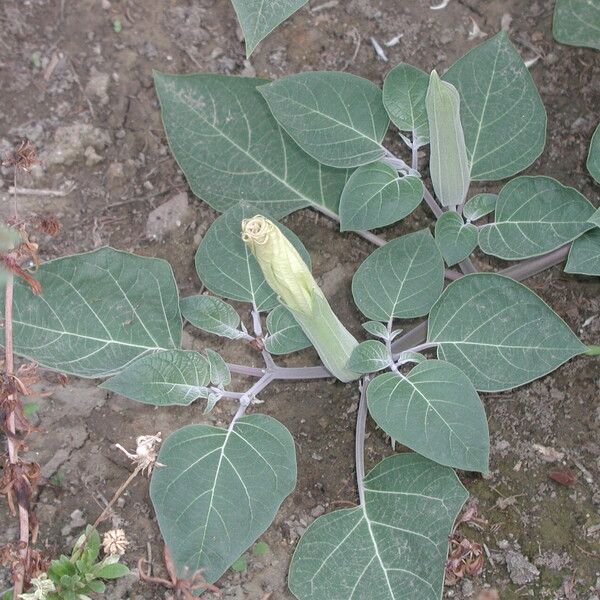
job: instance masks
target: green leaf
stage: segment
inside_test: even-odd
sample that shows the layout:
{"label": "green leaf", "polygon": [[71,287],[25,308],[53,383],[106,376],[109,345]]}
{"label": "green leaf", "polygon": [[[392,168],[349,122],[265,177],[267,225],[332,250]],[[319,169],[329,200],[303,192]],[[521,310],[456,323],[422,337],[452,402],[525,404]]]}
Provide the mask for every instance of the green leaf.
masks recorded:
{"label": "green leaf", "polygon": [[429,360],[425,356],[419,353],[410,351],[404,351],[399,353],[396,358],[396,362],[401,364],[407,362],[418,363],[416,364]]}
{"label": "green leaf", "polygon": [[596,227],[574,241],[569,252],[568,260],[564,271],[568,273],[596,276],[600,276],[600,228]]}
{"label": "green leaf", "polygon": [[211,74],[173,75],[155,73],[155,84],[161,105],[163,122],[171,149],[193,192],[221,213],[242,200],[249,202],[279,218],[306,206],[325,206],[335,212],[347,177],[346,171],[324,167],[304,153],[280,128],[256,88],[268,80]]}
{"label": "green leaf", "polygon": [[423,184],[417,176],[400,176],[396,169],[381,160],[359,168],[350,177],[342,193],[339,210],[340,218],[340,227],[342,231],[350,231],[367,230],[385,226],[400,220],[412,212],[420,203],[423,197]]}
{"label": "green leaf", "polygon": [[468,199],[463,208],[463,215],[468,222],[475,221],[493,212],[495,209],[498,198],[497,194],[483,193]]}
{"label": "green leaf", "polygon": [[257,557],[259,557],[264,555],[270,550],[269,546],[266,542],[262,541],[261,541],[257,543],[256,543],[252,550],[252,554]]}
{"label": "green leaf", "polygon": [[484,472],[488,471],[489,447],[489,434],[484,407],[472,383],[462,371],[452,364],[437,360],[427,360],[414,367],[406,377],[395,373],[387,373],[377,376],[367,387],[368,408],[371,415],[378,425],[395,440],[437,463],[464,470]]}
{"label": "green leaf", "polygon": [[470,168],[460,114],[460,97],[458,91],[452,84],[441,80],[435,70],[431,72],[430,81],[426,97],[426,104],[430,133],[430,172],[432,183],[438,199],[443,206],[458,206],[464,203],[470,184]]}
{"label": "green leaf", "polygon": [[[586,165],[589,172],[595,180],[596,182],[600,183],[600,123],[595,130],[591,141]],[[600,224],[600,217],[599,222]]]}
{"label": "green leaf", "polygon": [[595,225],[596,227],[600,227],[600,207],[587,221]]}
{"label": "green leaf", "polygon": [[292,559],[289,575],[289,588],[299,600],[437,600],[442,597],[444,573],[449,537],[455,519],[468,495],[453,471],[412,453],[403,453],[384,459],[364,478],[365,494],[364,505],[332,512],[320,517],[311,524],[300,541]]}
{"label": "green leaf", "polygon": [[370,163],[382,157],[385,153],[381,143],[389,125],[389,120],[383,104],[381,90],[370,81],[348,73],[333,72],[308,72],[287,76],[259,88],[272,113],[280,124],[302,149],[321,163],[338,168],[354,167]]}
{"label": "green leaf", "polygon": [[594,48],[600,50],[600,2],[596,0],[557,0],[555,5],[553,21],[553,35],[558,42],[570,45]]}
{"label": "green leaf", "polygon": [[291,493],[296,483],[296,462],[294,441],[287,429],[275,419],[264,415],[256,414],[240,418],[231,430],[205,425],[189,425],[171,434],[163,444],[157,460],[165,466],[153,471],[150,492],[161,532],[170,551],[179,576],[193,573],[202,567],[205,579],[211,583],[217,580],[242,553],[266,530],[283,500]]}
{"label": "green leaf", "polygon": [[158,406],[181,405],[189,405],[198,398],[206,395],[206,390],[204,386],[208,385],[210,368],[207,360],[197,352],[180,350],[170,350],[155,353],[141,358],[128,367],[123,371],[99,386],[143,403]]}
{"label": "green leaf", "polygon": [[244,336],[244,333],[238,329],[240,324],[240,317],[236,311],[232,306],[218,298],[213,296],[203,295],[197,295],[180,299],[180,305],[182,316],[194,326],[207,332],[231,339],[238,339]]}
{"label": "green leaf", "polygon": [[526,176],[515,178],[505,185],[498,196],[494,222],[479,227],[479,244],[482,252],[508,260],[515,259],[523,259],[547,253],[571,241],[592,227],[587,221],[594,212],[594,208],[586,198],[575,189],[564,186],[552,178],[540,176],[531,177]]}
{"label": "green leaf", "polygon": [[129,569],[126,565],[118,563],[104,565],[99,569],[98,569],[95,574],[97,578],[106,579],[110,580],[113,579],[117,579],[123,577],[129,573]]}
{"label": "green leaf", "polygon": [[267,2],[267,0],[232,0],[233,5],[243,32],[246,44],[246,56],[249,57],[260,42],[280,24],[305,4],[308,0],[277,0],[277,2]]}
{"label": "green leaf", "polygon": [[444,79],[455,85],[461,95],[461,116],[471,167],[471,180],[497,180],[509,177],[528,167],[541,153],[545,144],[546,114],[541,99],[530,74],[521,57],[511,43],[505,31],[500,33],[471,50],[446,72]]}
{"label": "green leaf", "polygon": [[435,239],[448,266],[453,266],[468,257],[477,246],[478,230],[476,226],[469,223],[465,224],[461,216],[452,211],[446,211],[437,221],[435,227]]}
{"label": "green leaf", "polygon": [[311,346],[311,343],[289,310],[282,306],[278,306],[268,314],[266,322],[269,335],[265,340],[264,344],[268,352],[278,355],[286,354],[300,350]]}
{"label": "green leaf", "polygon": [[411,65],[404,63],[400,63],[388,73],[384,81],[383,90],[383,102],[390,118],[400,131],[409,131],[413,133],[413,142],[416,135],[418,146],[425,144],[429,141],[429,128],[425,103],[425,98],[429,82],[429,75],[423,71]]}
{"label": "green leaf", "polygon": [[525,286],[509,278],[495,274],[475,274],[465,276],[449,285],[431,310],[428,326],[428,342],[438,343],[438,357],[456,365],[466,374],[480,391],[502,391],[525,384],[554,370],[571,358],[585,351],[585,347],[573,333],[563,320],[535,294]]}
{"label": "green leaf", "polygon": [[210,372],[210,380],[213,385],[220,387],[228,385],[231,381],[231,376],[229,368],[227,364],[221,356],[217,352],[207,348],[206,351]]}
{"label": "green leaf", "polygon": [[380,322],[376,321],[368,321],[362,324],[362,326],[365,330],[373,336],[386,340],[389,335],[388,330],[386,325]]}
{"label": "green leaf", "polygon": [[359,373],[372,373],[386,368],[390,366],[390,358],[385,345],[377,340],[368,340],[359,344],[353,350],[348,363],[348,368]]}
{"label": "green leaf", "polygon": [[[241,238],[241,223],[243,219],[252,217],[256,212],[256,208],[245,203],[231,208],[213,222],[204,237],[196,253],[195,262],[197,272],[200,279],[209,290],[218,295],[234,300],[255,303],[260,311],[266,311],[278,305],[276,294],[268,285],[256,260]],[[284,226],[277,223],[277,225],[298,251],[310,268],[310,257],[298,237]]]}
{"label": "green leaf", "polygon": [[442,257],[433,237],[427,229],[394,239],[374,251],[360,266],[353,277],[352,286],[354,301],[361,312],[369,319],[387,322],[391,317],[410,318],[426,315],[442,292],[444,277],[444,266]]}
{"label": "green leaf", "polygon": [[88,582],[86,586],[89,590],[89,591],[101,594],[105,592],[106,588],[106,586],[102,581],[98,580],[92,580]]}
{"label": "green leaf", "polygon": [[[95,251],[54,260],[42,264],[34,275],[42,287],[42,295],[34,295],[28,284],[20,280],[15,280],[13,330],[15,352],[37,362],[46,368],[83,377],[106,377],[117,373],[140,357],[157,350],[179,347],[181,337],[181,321],[177,286],[170,265],[162,260],[137,256],[109,248],[103,248]],[[3,312],[4,297],[0,301]]]}
{"label": "green leaf", "polygon": [[235,572],[243,572],[247,570],[248,566],[247,559],[245,555],[243,555],[237,559],[231,566],[231,569]]}

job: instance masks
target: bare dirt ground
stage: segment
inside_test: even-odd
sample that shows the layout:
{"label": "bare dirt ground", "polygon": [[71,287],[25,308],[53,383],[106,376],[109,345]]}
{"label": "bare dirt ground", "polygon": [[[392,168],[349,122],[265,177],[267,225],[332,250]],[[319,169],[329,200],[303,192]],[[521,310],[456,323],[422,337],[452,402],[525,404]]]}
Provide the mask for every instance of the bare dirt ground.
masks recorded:
{"label": "bare dirt ground", "polygon": [[[20,196],[20,213],[58,216],[64,227],[56,239],[39,238],[44,260],[106,245],[170,260],[184,296],[200,290],[193,267],[193,252],[217,213],[192,196],[167,147],[152,82],[152,69],[176,73],[198,71],[277,77],[303,70],[345,69],[380,84],[389,68],[404,60],[427,70],[445,68],[480,40],[468,38],[473,18],[484,33],[494,34],[509,14],[511,37],[525,58],[541,57],[531,69],[549,114],[546,152],[529,171],[555,177],[578,189],[598,206],[599,194],[583,164],[600,103],[600,61],[596,52],[557,45],[551,37],[552,0],[452,0],[444,10],[430,11],[428,2],[413,0],[348,0],[321,11],[305,7],[266,40],[248,63],[230,0],[3,0],[0,4],[0,153],[26,135],[36,145],[44,163],[19,181],[25,187],[60,189],[72,182],[77,188],[65,197]],[[477,598],[481,589],[495,588],[503,600],[525,598],[598,600],[600,589],[600,362],[580,357],[534,384],[508,393],[485,396],[492,439],[491,474],[485,478],[460,474],[487,523],[479,530],[462,525],[463,534],[486,545],[489,551],[482,574],[446,589],[446,598]],[[112,446],[117,442],[132,449],[137,435],[172,431],[190,422],[227,423],[233,406],[224,404],[205,418],[201,407],[154,409],[96,389],[94,382],[72,379],[62,388],[55,374],[47,374],[41,387],[52,394],[42,400],[35,418],[42,431],[32,434],[30,452],[42,466],[43,483],[39,496],[40,544],[51,557],[68,549],[83,522],[93,522],[102,505],[129,473],[127,459]],[[275,384],[266,392],[261,409],[285,423],[297,440],[299,483],[264,536],[270,550],[260,557],[249,553],[245,572],[228,572],[219,583],[225,598],[291,600],[285,581],[288,562],[298,538],[314,517],[357,499],[354,479],[353,440],[357,393],[355,387],[329,382],[311,382],[294,385]],[[350,292],[351,273],[373,248],[353,234],[341,234],[324,218],[305,209],[285,220],[311,250],[315,271],[343,319],[357,335],[362,335]],[[600,285],[597,280],[568,277],[557,268],[528,282],[588,343],[600,341]],[[117,506],[113,521],[123,527],[132,543],[124,560],[133,568],[151,546],[155,573],[161,573],[159,532],[148,498],[148,481],[139,477]],[[254,351],[188,331],[187,344],[201,349],[209,344],[231,360],[259,363]],[[135,573],[106,594],[108,598],[164,599],[166,592],[139,581]],[[392,450],[371,421],[367,443],[367,468]],[[389,238],[423,227],[430,217],[424,208],[383,234]],[[401,33],[400,43],[388,49],[389,63],[378,60],[369,41],[372,35],[382,43]],[[574,486],[564,487],[549,478],[550,470],[568,467],[578,479]],[[0,516],[0,544],[15,537],[15,525],[4,507]],[[533,445],[537,443],[564,453],[562,462],[548,462]],[[11,175],[4,169],[0,178],[0,207],[6,208]],[[158,220],[152,211],[179,194],[169,214]],[[307,350],[289,361],[309,365],[316,357]],[[498,267],[480,255],[476,260],[481,268]],[[389,144],[400,153],[400,143],[391,135]]]}

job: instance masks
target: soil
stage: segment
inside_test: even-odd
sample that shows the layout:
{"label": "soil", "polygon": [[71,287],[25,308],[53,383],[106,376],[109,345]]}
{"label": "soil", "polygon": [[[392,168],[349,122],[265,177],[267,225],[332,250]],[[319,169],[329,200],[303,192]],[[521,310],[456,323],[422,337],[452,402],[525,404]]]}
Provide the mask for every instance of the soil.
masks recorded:
{"label": "soil", "polygon": [[[509,23],[511,37],[526,60],[539,56],[531,70],[548,112],[548,133],[545,153],[528,172],[553,176],[581,191],[598,206],[600,197],[585,169],[585,157],[600,105],[600,63],[597,52],[558,45],[551,37],[552,0],[451,0],[445,9],[430,10],[428,2],[412,0],[350,0],[319,9],[320,0],[313,0],[262,43],[248,62],[230,0],[4,0],[0,5],[0,153],[25,136],[35,144],[44,162],[18,181],[23,188],[75,189],[63,197],[19,196],[20,213],[59,217],[64,229],[54,238],[38,238],[43,260],[106,245],[170,260],[184,296],[201,289],[193,265],[194,250],[217,213],[192,195],[167,148],[152,82],[152,69],[176,73],[199,71],[278,77],[303,70],[345,69],[380,84],[390,67],[404,60],[426,70],[446,68],[479,40],[468,37],[474,21],[490,35]],[[445,590],[447,598],[477,598],[481,590],[496,589],[501,599],[533,598],[598,600],[600,585],[600,362],[580,357],[533,384],[507,393],[484,396],[491,430],[491,473],[484,478],[466,473],[460,475],[486,523],[478,528],[462,524],[462,534],[485,545],[488,553],[482,573]],[[133,450],[136,436],[161,431],[163,436],[192,421],[227,424],[234,406],[222,402],[210,416],[202,416],[202,407],[156,409],[101,391],[94,382],[71,378],[64,387],[53,373],[44,374],[35,422],[41,429],[30,436],[30,455],[42,465],[42,485],[38,500],[39,546],[52,557],[68,550],[84,521],[91,522],[132,468],[124,455],[114,448],[115,442]],[[294,435],[298,453],[298,486],[263,537],[270,549],[259,557],[249,551],[246,571],[226,573],[219,582],[224,598],[291,600],[286,584],[287,565],[298,538],[316,515],[357,501],[353,455],[354,424],[358,397],[356,386],[320,381],[293,385],[274,383],[264,394],[261,410],[282,421]],[[350,296],[351,273],[373,248],[354,234],[340,234],[330,221],[306,209],[284,220],[311,251],[315,271],[344,322],[361,337],[360,318]],[[138,580],[136,562],[151,551],[154,573],[161,574],[161,540],[148,495],[148,480],[139,476],[116,507],[111,523],[124,528],[131,543],[124,560],[135,572],[107,592],[109,598],[164,599],[166,591]],[[527,282],[589,343],[600,340],[600,285],[597,279],[572,278],[555,268]],[[189,329],[185,342],[196,349],[210,345],[232,361],[260,364],[252,348],[223,342]],[[393,450],[382,432],[368,423],[367,469]],[[427,209],[418,209],[412,217],[382,233],[389,238],[421,228],[430,221]],[[4,508],[0,517],[0,545],[16,537],[15,521]],[[371,35],[381,43],[401,34],[399,44],[385,48],[389,62],[378,59],[371,44]],[[550,470],[568,468],[577,479],[570,488],[549,479]],[[0,204],[5,211],[13,173],[5,167],[0,178]],[[287,364],[314,364],[315,354],[307,350],[287,359]],[[562,460],[551,462],[533,444],[564,452]],[[476,256],[478,266],[487,270],[499,266],[487,257]],[[403,152],[393,133],[388,140],[393,150]],[[176,196],[171,206],[151,212]]]}

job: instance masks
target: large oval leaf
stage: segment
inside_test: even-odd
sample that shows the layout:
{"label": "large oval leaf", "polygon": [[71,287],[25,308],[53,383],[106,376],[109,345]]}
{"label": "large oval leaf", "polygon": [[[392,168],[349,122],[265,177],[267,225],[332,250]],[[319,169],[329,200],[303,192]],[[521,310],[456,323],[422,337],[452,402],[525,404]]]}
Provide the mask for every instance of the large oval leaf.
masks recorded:
{"label": "large oval leaf", "polygon": [[301,148],[321,163],[334,167],[342,168],[355,167],[375,161],[385,155],[381,143],[389,125],[389,120],[383,104],[381,90],[371,82],[358,76],[340,72],[306,72],[282,78],[259,88],[276,119]]}
{"label": "large oval leaf", "polygon": [[305,4],[308,0],[279,0],[275,2],[269,2],[265,0],[232,0],[233,5],[245,38],[247,58],[249,57],[258,44],[281,23]]}
{"label": "large oval leaf", "polygon": [[[175,348],[180,345],[182,324],[179,309],[178,291],[171,267],[166,261],[138,256],[108,248],[43,263],[34,275],[43,288],[40,296],[34,295],[28,285],[21,280],[15,280],[14,298],[13,335],[15,352],[39,363],[47,368],[84,377],[106,377],[117,373],[138,358],[148,353],[163,349]],[[4,294],[0,302],[3,311]]]}
{"label": "large oval leaf", "polygon": [[525,286],[509,278],[495,274],[474,274],[465,276],[449,285],[431,310],[428,326],[428,341],[438,343],[438,357],[457,365],[471,380],[477,389],[483,391],[499,391],[514,388],[549,373],[571,358],[585,351],[585,347],[573,333],[562,319],[535,294]]}
{"label": "large oval leaf", "polygon": [[565,268],[565,272],[576,274],[580,274],[594,276],[600,276],[600,228],[596,227],[579,238],[574,241],[569,252],[568,260]]}
{"label": "large oval leaf", "polygon": [[268,527],[285,497],[293,491],[296,481],[296,462],[294,442],[288,430],[279,422],[269,416],[256,414],[240,418],[231,430],[205,425],[189,425],[171,434],[163,444],[157,461],[164,465],[153,472],[150,493],[162,535],[170,551],[179,576],[186,577],[202,568],[205,581],[215,582],[225,571]]}
{"label": "large oval leaf", "polygon": [[443,290],[444,266],[442,256],[429,230],[422,230],[393,240],[374,251],[360,266],[353,277],[352,290],[355,303],[361,312],[370,319],[387,322],[391,317],[410,318],[426,315]]}
{"label": "large oval leaf", "polygon": [[471,50],[447,71],[443,77],[457,88],[461,97],[461,118],[471,165],[471,180],[499,180],[515,174],[529,166],[541,153],[545,144],[546,114],[541,99],[529,72],[504,31]]}
{"label": "large oval leaf", "polygon": [[448,539],[455,519],[468,495],[453,471],[412,453],[404,453],[384,459],[364,479],[365,501],[363,506],[335,511],[319,518],[311,524],[300,541],[292,559],[288,578],[290,590],[300,600],[439,600],[442,594]]}
{"label": "large oval leaf", "polygon": [[556,40],[562,43],[570,45],[594,48],[600,50],[600,2],[596,0],[556,0],[553,21],[553,34]]}
{"label": "large oval leaf", "polygon": [[342,231],[355,231],[372,229],[389,225],[403,218],[412,212],[420,203],[423,197],[423,184],[419,177],[413,176],[400,176],[398,171],[382,160],[359,168],[350,177],[342,193],[339,210],[340,218],[340,227]]}
{"label": "large oval leaf", "polygon": [[201,396],[208,396],[208,390],[204,387],[209,383],[210,375],[209,362],[197,352],[180,350],[167,350],[140,358],[120,373],[104,382],[99,386],[140,402],[157,406],[180,405],[188,405]]}
{"label": "large oval leaf", "polygon": [[378,425],[395,440],[437,463],[469,471],[487,472],[489,453],[489,432],[484,407],[472,383],[462,371],[452,364],[437,360],[427,360],[414,367],[406,377],[393,373],[386,373],[378,376],[369,383],[367,390],[369,412]]}
{"label": "large oval leaf", "polygon": [[571,241],[594,226],[587,221],[594,214],[594,209],[590,202],[574,188],[564,186],[552,178],[540,176],[530,177],[526,176],[513,179],[501,190],[496,205],[494,222],[482,226],[479,231],[479,245],[483,252],[509,260],[523,259],[547,253]]}
{"label": "large oval leaf", "polygon": [[400,131],[410,131],[413,135],[413,143],[416,142],[419,146],[425,144],[429,141],[429,128],[425,101],[429,80],[428,74],[414,66],[404,63],[400,63],[388,73],[384,81],[383,90],[383,102],[390,118]]}
{"label": "large oval leaf", "polygon": [[171,149],[193,192],[221,212],[243,200],[253,203],[278,218],[305,206],[320,205],[335,211],[347,176],[345,171],[324,167],[304,153],[281,129],[255,87],[264,84],[267,80],[209,74],[171,75],[156,73],[155,83],[161,106],[163,123]]}
{"label": "large oval leaf", "polygon": [[[213,222],[200,244],[195,257],[196,270],[200,279],[209,290],[216,294],[234,300],[255,303],[258,309],[262,311],[268,310],[278,305],[276,293],[269,287],[256,260],[241,238],[241,223],[243,219],[250,218],[256,214],[256,207],[243,204],[231,208]],[[277,225],[298,251],[306,263],[310,266],[310,257],[299,239],[286,227],[278,223]]]}

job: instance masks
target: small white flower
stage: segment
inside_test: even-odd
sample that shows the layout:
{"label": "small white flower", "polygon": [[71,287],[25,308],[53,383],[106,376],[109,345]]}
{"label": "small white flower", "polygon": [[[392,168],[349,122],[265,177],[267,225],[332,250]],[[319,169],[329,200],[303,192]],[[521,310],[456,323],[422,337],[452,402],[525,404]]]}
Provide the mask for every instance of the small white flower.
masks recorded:
{"label": "small white flower", "polygon": [[55,592],[56,590],[54,583],[48,579],[47,574],[43,573],[39,577],[31,579],[31,584],[33,588],[33,592],[20,594],[19,598],[22,600],[47,600],[49,592]]}
{"label": "small white flower", "polygon": [[110,555],[116,555],[120,556],[124,554],[127,548],[130,543],[127,539],[123,529],[114,529],[106,532],[103,536],[102,546],[105,554]]}
{"label": "small white flower", "polygon": [[134,463],[142,468],[142,472],[145,472],[150,475],[154,466],[165,466],[156,462],[157,458],[157,450],[156,446],[162,442],[161,431],[154,435],[139,436],[136,440],[137,446],[135,454],[128,452],[124,447],[119,444],[114,445],[120,450],[125,453],[128,458]]}

